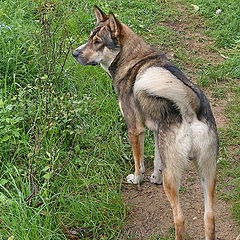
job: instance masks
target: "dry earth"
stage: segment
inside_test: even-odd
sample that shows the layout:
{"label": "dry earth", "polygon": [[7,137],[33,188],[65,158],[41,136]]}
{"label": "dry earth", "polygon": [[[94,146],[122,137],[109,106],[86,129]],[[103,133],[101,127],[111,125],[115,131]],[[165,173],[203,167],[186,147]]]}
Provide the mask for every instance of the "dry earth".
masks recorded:
{"label": "dry earth", "polygon": [[[132,239],[148,239],[157,234],[165,236],[167,240],[174,228],[172,212],[170,204],[164,192],[162,185],[158,186],[150,183],[148,180],[154,167],[150,165],[145,175],[146,180],[143,184],[141,193],[134,186],[126,184],[123,190],[123,196],[128,205],[133,206],[132,217],[129,221],[126,229],[133,233]],[[183,175],[181,183],[180,196],[182,208],[185,216],[185,222],[187,237],[188,240],[198,240],[204,239],[204,224],[203,220],[204,208],[204,201],[199,177],[193,166]],[[181,30],[184,30],[184,35],[180,40],[185,42],[188,47],[189,51],[195,49],[199,50],[193,53],[193,57],[201,56],[208,60],[211,64],[216,64],[223,60],[218,52],[215,52],[208,46],[214,42],[208,37],[201,33],[204,22],[195,15],[193,15],[193,19],[187,20],[187,16],[182,16],[178,23],[173,23],[170,19],[166,22],[160,24],[164,24],[172,30],[181,34]],[[231,206],[229,202],[222,200],[216,194],[216,203],[215,207],[216,221],[216,232],[217,240],[235,240],[238,235],[239,227],[234,224],[233,218],[229,210]],[[211,91],[207,91],[207,95],[212,105],[212,108],[218,127],[223,127],[228,123],[223,113],[227,101],[219,101],[212,96]],[[192,71],[194,67],[191,63],[191,59],[182,64],[185,67],[187,75],[192,79],[196,79],[196,75]],[[166,53],[174,62],[174,54],[172,49]],[[198,20],[198,29],[191,23]]]}
{"label": "dry earth", "polygon": [[[127,228],[132,230],[134,236],[133,239],[147,239],[156,234],[163,234],[164,236],[168,236],[169,229],[174,228],[171,206],[164,192],[162,185],[151,184],[148,180],[142,186],[142,191],[140,192],[133,186],[127,184],[123,192],[125,200],[128,204],[133,206],[133,216],[129,222]],[[188,240],[200,240],[204,239],[204,224],[203,220],[204,208],[204,201],[202,191],[200,185],[200,180],[196,171],[192,168],[183,175],[180,194],[181,203],[185,218],[185,222],[187,237]],[[235,240],[238,234],[238,229],[233,220],[230,212],[229,211],[230,204],[227,202],[220,199],[216,198],[215,215],[216,213],[216,232],[217,240]],[[145,175],[146,179],[150,177],[152,170],[149,169]]]}

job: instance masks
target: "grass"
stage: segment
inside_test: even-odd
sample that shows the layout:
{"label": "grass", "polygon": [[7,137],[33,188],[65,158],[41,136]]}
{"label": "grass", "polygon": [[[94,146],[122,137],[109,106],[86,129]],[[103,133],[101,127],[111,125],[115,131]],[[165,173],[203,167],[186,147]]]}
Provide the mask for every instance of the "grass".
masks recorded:
{"label": "grass", "polygon": [[[237,1],[232,1],[230,5],[220,0],[218,6],[203,0],[196,0],[192,3],[200,6],[199,12],[194,12],[189,2],[182,0],[176,9],[171,1],[165,5],[159,1],[130,1],[126,0],[108,1],[46,1],[1,1],[0,8],[0,105],[0,203],[0,239],[68,239],[127,239],[128,234],[124,229],[124,224],[131,215],[131,211],[122,199],[121,186],[127,174],[133,171],[133,163],[131,151],[126,132],[126,126],[120,113],[115,92],[112,87],[112,81],[100,67],[81,67],[75,63],[69,52],[87,39],[88,34],[95,23],[93,7],[96,3],[106,12],[113,11],[123,21],[144,37],[149,42],[162,48],[175,52],[174,61],[197,79],[199,84],[206,89],[214,89],[215,99],[223,99],[227,95],[225,114],[228,124],[220,129],[221,144],[219,170],[220,180],[218,188],[219,195],[231,201],[236,222],[240,222],[239,203],[240,193],[238,160],[239,152],[239,56],[239,9]],[[206,27],[201,29],[203,36],[208,35],[213,41],[209,47],[228,57],[214,65],[210,60],[200,56],[196,57],[196,53],[188,48],[187,41],[192,38],[188,33],[199,27],[197,23],[190,29],[175,29],[165,24],[170,19],[176,26],[187,15],[206,22]],[[145,153],[147,157],[153,154],[152,138],[149,134]],[[222,7],[222,13],[218,16],[215,12],[217,7]],[[182,6],[187,10],[183,14],[180,10]],[[167,236],[160,236],[156,239],[167,239]],[[226,192],[226,187],[230,187],[230,191]]]}

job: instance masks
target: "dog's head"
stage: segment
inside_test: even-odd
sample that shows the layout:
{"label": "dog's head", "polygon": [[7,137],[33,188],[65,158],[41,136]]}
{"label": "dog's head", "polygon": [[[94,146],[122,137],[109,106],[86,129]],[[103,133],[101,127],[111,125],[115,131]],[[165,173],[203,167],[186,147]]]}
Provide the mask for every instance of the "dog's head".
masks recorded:
{"label": "dog's head", "polygon": [[121,47],[121,34],[122,26],[112,12],[108,16],[103,12],[95,5],[95,13],[97,20],[97,24],[95,28],[91,31],[88,42],[84,44],[75,49],[72,54],[79,63],[85,65],[94,65],[101,64],[104,68],[108,68],[119,52]]}

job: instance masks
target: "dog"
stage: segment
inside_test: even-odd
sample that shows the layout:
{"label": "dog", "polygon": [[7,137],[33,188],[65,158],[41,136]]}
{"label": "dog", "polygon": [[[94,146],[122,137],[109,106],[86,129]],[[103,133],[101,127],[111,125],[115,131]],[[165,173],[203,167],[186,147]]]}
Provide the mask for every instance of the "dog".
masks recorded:
{"label": "dog", "polygon": [[127,181],[138,185],[142,182],[145,170],[144,163],[144,132],[146,127],[154,132],[155,146],[154,171],[150,178],[151,182],[157,184],[163,183],[164,190],[172,206],[175,226],[175,235],[177,240],[185,240],[184,219],[179,200],[179,190],[181,174],[190,162],[194,162],[199,172],[205,200],[205,211],[204,215],[205,231],[205,240],[215,240],[215,220],[213,207],[214,203],[214,195],[216,180],[216,162],[219,146],[218,135],[215,120],[208,101],[200,88],[191,82],[175,64],[168,60],[166,56],[160,51],[148,44],[126,25],[118,20],[112,12],[107,15],[95,5],[95,13],[98,25],[91,31],[88,41],[74,50],[72,54],[81,65],[101,65],[111,76],[117,93],[120,109],[127,125],[129,138],[132,148],[135,165],[135,173],[127,176]]}

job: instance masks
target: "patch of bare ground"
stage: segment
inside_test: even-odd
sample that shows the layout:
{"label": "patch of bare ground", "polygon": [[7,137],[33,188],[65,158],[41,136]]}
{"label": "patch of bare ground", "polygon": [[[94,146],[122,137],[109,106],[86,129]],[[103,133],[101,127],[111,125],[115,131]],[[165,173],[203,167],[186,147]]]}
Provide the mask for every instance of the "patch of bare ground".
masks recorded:
{"label": "patch of bare ground", "polygon": [[[156,185],[152,184],[147,180],[142,186],[142,192],[138,191],[135,186],[130,185],[126,185],[123,194],[125,200],[128,204],[133,206],[132,212],[133,216],[129,222],[127,228],[132,230],[133,235],[133,239],[150,239],[152,236],[160,234],[166,236],[170,228],[174,227],[172,211],[170,204],[164,192],[162,185]],[[185,172],[183,176],[180,191],[180,198],[181,204],[185,218],[186,238],[188,240],[200,240],[204,239],[204,223],[203,219],[204,209],[204,200],[199,178],[197,172],[192,167],[190,170]],[[215,210],[216,224],[216,240],[235,240],[238,234],[238,230],[239,230],[235,224],[229,211],[228,212],[229,205],[226,201],[216,198]],[[149,179],[152,170],[148,170],[145,175],[146,179]]]}
{"label": "patch of bare ground", "polygon": [[[177,46],[173,46],[169,45],[170,48],[166,49],[160,45],[156,46],[163,51],[167,56],[167,57],[175,62],[179,62],[182,67],[185,68],[185,72],[192,81],[196,81],[196,74],[194,74],[198,68],[201,68],[203,64],[201,60],[202,58],[209,64],[219,64],[224,60],[223,56],[219,53],[214,45],[215,41],[209,37],[204,33],[207,27],[202,19],[196,14],[192,11],[187,10],[181,5],[177,2],[175,2],[175,7],[183,10],[181,16],[176,20],[171,19],[170,17],[164,22],[159,23],[159,24],[169,28],[177,38],[179,42]],[[175,55],[176,49],[185,48],[187,56],[182,62],[176,54]]]}
{"label": "patch of bare ground", "polygon": [[[123,191],[123,196],[125,200],[129,205],[133,206],[132,211],[133,215],[126,228],[131,230],[133,234],[133,239],[151,239],[151,236],[157,235],[164,236],[168,239],[169,230],[174,227],[172,211],[170,204],[165,194],[162,186],[151,184],[148,180],[143,184],[141,192],[137,191],[135,186],[130,185],[126,185]],[[218,51],[214,50],[214,41],[202,33],[205,26],[203,21],[195,14],[187,14],[183,13],[181,17],[176,22],[169,18],[166,22],[161,23],[180,36],[180,44],[166,51],[161,46],[157,46],[172,60],[176,62],[178,60],[174,53],[174,49],[183,45],[189,53],[187,59],[180,63],[185,69],[186,75],[194,82],[197,78],[195,70],[201,63],[195,60],[199,58],[205,59],[208,64],[217,64],[224,60]],[[180,196],[182,208],[185,216],[185,222],[187,237],[188,240],[199,240],[204,239],[204,223],[203,219],[204,209],[204,200],[199,178],[196,170],[192,168],[184,173],[181,183]],[[235,224],[231,213],[230,212],[231,203],[223,200],[216,196],[215,206],[216,226],[216,240],[235,240],[239,233],[239,227]],[[216,121],[218,128],[224,127],[227,123],[227,119],[224,115],[224,110],[228,100],[220,100],[214,97],[212,89],[205,89],[205,92],[210,102]],[[148,168],[144,179],[149,179],[150,175],[153,170]]]}
{"label": "patch of bare ground", "polygon": [[[214,63],[218,63],[222,61],[223,59],[219,53],[215,50],[211,48],[214,44],[215,42],[209,37],[203,34],[202,32],[204,29],[204,24],[202,20],[196,15],[192,15],[187,17],[183,17],[177,21],[173,21],[173,20],[169,18],[166,22],[162,23],[165,27],[166,26],[174,32],[178,34],[180,37],[179,39],[193,55],[192,54],[192,58],[204,57],[207,60],[214,64]],[[188,65],[192,66],[191,60],[190,58],[188,62],[187,60],[187,65]]]}

